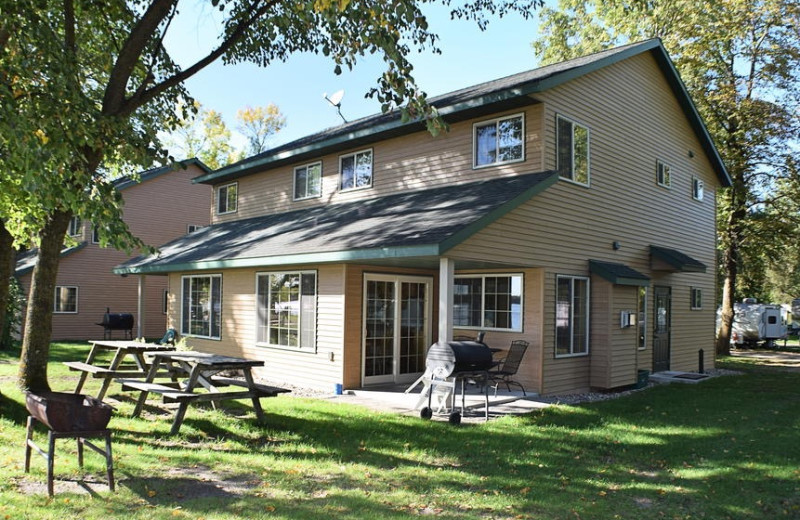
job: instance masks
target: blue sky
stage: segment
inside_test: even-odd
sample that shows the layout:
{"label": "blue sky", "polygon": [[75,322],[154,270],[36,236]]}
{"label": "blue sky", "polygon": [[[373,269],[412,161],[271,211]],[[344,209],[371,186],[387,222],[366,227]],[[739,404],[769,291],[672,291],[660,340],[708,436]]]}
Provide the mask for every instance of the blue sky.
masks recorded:
{"label": "blue sky", "polygon": [[[336,110],[323,99],[323,93],[331,94],[339,90],[346,91],[341,104],[343,116],[350,120],[380,112],[378,101],[364,98],[364,94],[372,87],[384,69],[382,60],[371,57],[360,62],[352,72],[346,70],[339,76],[334,74],[332,61],[320,55],[296,54],[284,63],[276,63],[265,68],[246,63],[227,67],[218,61],[199,73],[187,82],[188,91],[206,108],[221,112],[229,126],[234,130],[236,110],[245,106],[259,106],[275,103],[286,117],[287,125],[269,144],[275,146],[342,123]],[[537,35],[537,14],[526,21],[520,15],[512,14],[502,19],[493,18],[485,32],[480,31],[475,23],[450,19],[448,10],[440,6],[425,5],[430,30],[439,35],[442,54],[422,53],[412,57],[415,76],[420,87],[433,96],[534,68],[537,63],[530,44]],[[186,66],[210,48],[217,33],[214,24],[219,15],[203,0],[189,0],[181,3],[183,11],[170,28],[165,44],[173,57],[181,66]]]}

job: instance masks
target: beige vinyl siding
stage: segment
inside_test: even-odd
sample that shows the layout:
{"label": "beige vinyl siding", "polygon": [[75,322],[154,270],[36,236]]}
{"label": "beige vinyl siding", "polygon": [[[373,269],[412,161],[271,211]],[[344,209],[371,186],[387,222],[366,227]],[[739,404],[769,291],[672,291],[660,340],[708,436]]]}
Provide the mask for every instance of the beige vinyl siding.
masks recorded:
{"label": "beige vinyl siding", "polygon": [[[273,381],[333,391],[335,383],[342,383],[342,369],[344,269],[342,265],[310,266],[286,266],[279,269],[238,269],[222,271],[222,325],[221,338],[217,340],[186,336],[186,343],[196,350],[265,361],[265,367],[256,369],[257,376]],[[315,350],[260,346],[256,344],[256,273],[310,271],[317,271],[317,341]],[[173,291],[169,313],[171,326],[180,331],[181,307],[181,274],[171,274],[170,285]]]}
{"label": "beige vinyl siding", "polygon": [[623,311],[636,311],[637,295],[637,288],[630,286],[616,286],[594,275],[592,279],[591,324],[591,373],[590,386],[597,388],[615,388],[635,383],[637,376],[637,364],[639,352],[637,341],[638,335],[635,325],[624,329],[620,325],[620,316]]}
{"label": "beige vinyl siding", "polygon": [[[555,168],[555,114],[562,113],[591,128],[591,188],[561,181],[447,253],[458,258],[546,268],[544,284],[544,371],[543,394],[585,389],[589,385],[590,357],[554,358],[554,310],[556,274],[587,276],[589,259],[623,263],[643,273],[664,278],[657,283],[672,285],[675,302],[689,285],[704,287],[704,295],[713,296],[715,256],[715,191],[719,184],[676,100],[667,87],[651,55],[638,56],[580,78],[539,96],[545,101],[545,169]],[[698,344],[713,348],[713,309],[711,305],[686,319],[689,307],[673,303],[673,326],[672,346],[675,368],[687,366]],[[708,272],[664,276],[650,271],[648,247],[652,244],[677,249],[708,265]],[[666,191],[656,185],[655,172],[657,157],[670,161],[673,167],[672,189]],[[691,180],[694,175],[705,182],[706,194],[702,203],[691,198]],[[620,241],[621,249],[614,251],[611,242]],[[648,337],[648,351],[653,341]],[[648,296],[652,304],[652,289]]]}
{"label": "beige vinyl siding", "polygon": [[[52,340],[79,340],[103,338],[103,328],[97,325],[108,307],[114,313],[134,313],[134,337],[141,319],[138,313],[139,276],[122,277],[111,272],[112,268],[140,253],[134,252],[130,256],[111,247],[104,248],[92,243],[92,223],[84,219],[82,236],[77,239],[88,243],[84,247],[60,260],[57,285],[79,286],[78,314],[58,314],[53,316]],[[186,168],[158,175],[121,190],[124,201],[123,217],[133,233],[149,245],[157,247],[173,239],[186,234],[188,224],[209,225],[208,201],[211,196],[211,187],[204,185],[192,184],[191,179],[203,173],[197,166],[191,165]],[[145,304],[144,337],[161,339],[167,329],[163,309],[163,294],[168,284],[165,276],[146,276],[144,299]],[[21,278],[25,291],[30,287],[31,273]],[[113,339],[123,338],[122,331],[114,331]]]}
{"label": "beige vinyl siding", "polygon": [[[238,179],[238,212],[230,215],[214,215],[215,222],[234,220],[334,203],[366,199],[389,194],[471,181],[500,176],[541,171],[543,163],[542,144],[542,132],[543,110],[540,104],[453,124],[449,132],[435,138],[425,131],[380,142],[368,147],[363,146],[317,157]],[[473,123],[515,113],[524,113],[526,137],[524,162],[472,169]],[[339,192],[339,156],[368,148],[373,150],[373,187]],[[322,196],[298,201],[292,201],[294,167],[322,160]]]}

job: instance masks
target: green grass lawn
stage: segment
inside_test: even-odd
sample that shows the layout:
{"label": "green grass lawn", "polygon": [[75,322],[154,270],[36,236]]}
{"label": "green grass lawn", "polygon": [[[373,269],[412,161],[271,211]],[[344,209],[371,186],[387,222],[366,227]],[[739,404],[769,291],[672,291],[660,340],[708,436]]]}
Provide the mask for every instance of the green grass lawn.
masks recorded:
{"label": "green grass lawn", "polygon": [[[111,422],[117,491],[111,494],[104,485],[104,458],[87,451],[85,472],[78,470],[74,441],[59,440],[56,462],[56,496],[50,500],[45,493],[45,461],[34,453],[31,474],[24,474],[25,399],[15,386],[18,352],[0,353],[0,519],[124,519],[401,518],[416,514],[443,518],[528,519],[737,519],[800,518],[800,374],[761,369],[737,360],[736,367],[743,375],[718,377],[698,385],[661,385],[617,399],[576,406],[555,406],[538,413],[455,427],[443,422],[374,412],[355,406],[283,396],[263,401],[268,422],[259,426],[248,402],[228,404],[221,410],[192,406],[178,436],[168,436],[172,415],[153,405],[141,419],[129,419],[134,403],[113,384],[110,394],[121,402]],[[71,391],[78,376],[64,369],[60,361],[84,359],[89,347],[84,345],[54,344],[49,376],[54,391]],[[84,478],[97,493],[62,491],[59,487]],[[86,390],[95,391],[97,379]],[[44,444],[44,432],[36,437]]]}

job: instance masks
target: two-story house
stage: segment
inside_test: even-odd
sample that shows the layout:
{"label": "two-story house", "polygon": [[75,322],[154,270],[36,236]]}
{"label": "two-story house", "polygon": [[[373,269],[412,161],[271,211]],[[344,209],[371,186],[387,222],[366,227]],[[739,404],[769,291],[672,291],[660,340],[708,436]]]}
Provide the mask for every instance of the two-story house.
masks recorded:
{"label": "two-story house", "polygon": [[353,389],[378,383],[413,381],[424,369],[427,348],[435,341],[485,330],[490,347],[506,348],[516,338],[531,342],[517,377],[530,390],[544,394],[619,387],[637,382],[637,370],[697,370],[701,349],[705,367],[713,367],[715,268],[715,194],[731,180],[662,43],[651,39],[485,83],[430,99],[451,126],[448,133],[433,138],[419,122],[403,122],[396,112],[368,117],[303,138],[194,179],[214,187],[212,226],[161,247],[161,256],[137,258],[115,269],[118,274],[161,275],[169,279],[169,321],[196,349],[265,360],[265,378],[331,390],[337,382]]}
{"label": "two-story house", "polygon": [[[112,268],[130,258],[128,254],[110,247],[101,247],[95,225],[76,216],[70,223],[68,233],[73,244],[62,251],[59,267],[52,322],[52,340],[79,340],[103,337],[106,332],[98,323],[102,322],[107,309],[114,313],[132,314],[134,321],[133,336],[161,338],[166,330],[166,279],[155,277],[146,280],[135,277],[121,277],[112,273]],[[116,180],[116,187],[122,193],[124,202],[123,218],[133,234],[149,245],[157,246],[209,224],[211,219],[208,203],[212,190],[209,186],[191,183],[192,179],[200,175],[208,174],[211,170],[196,158],[180,162],[182,166],[154,168],[141,173],[137,182],[126,177]],[[18,258],[15,274],[26,292],[30,286],[32,271],[36,262],[36,249],[23,254]],[[109,331],[114,339],[123,339],[123,331]]]}

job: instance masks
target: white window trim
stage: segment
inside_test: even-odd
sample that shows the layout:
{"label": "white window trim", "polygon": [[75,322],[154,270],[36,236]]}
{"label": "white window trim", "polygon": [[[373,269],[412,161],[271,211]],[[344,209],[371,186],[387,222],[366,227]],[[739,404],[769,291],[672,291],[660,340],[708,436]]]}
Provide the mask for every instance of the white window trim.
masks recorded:
{"label": "white window trim", "polygon": [[[255,318],[255,333],[254,342],[256,346],[265,348],[295,352],[316,353],[318,347],[319,325],[319,272],[316,270],[307,270],[267,271],[260,271],[255,273],[255,288],[254,292],[255,298],[255,306],[254,310]],[[295,347],[258,341],[258,329],[259,325],[258,308],[259,304],[258,297],[258,280],[260,276],[280,275],[283,274],[315,274],[315,304],[314,343],[313,347],[303,347],[301,344]]]}
{"label": "white window trim", "polygon": [[[215,207],[215,211],[217,215],[225,215],[237,213],[238,209],[238,182],[232,182],[216,187]],[[226,208],[226,212],[219,212],[220,202],[220,195],[223,188],[228,188],[232,186],[236,186],[236,207],[233,211]]]}
{"label": "white window trim", "polygon": [[[649,287],[644,287],[645,293],[644,303],[644,307],[645,308],[641,309],[644,319],[640,319],[640,316],[637,315],[637,322],[636,326],[637,336],[641,327],[641,331],[642,329],[644,340],[644,346],[637,346],[638,350],[642,351],[646,350],[647,346],[647,340],[648,336],[647,331],[647,313],[648,309]],[[639,298],[637,293],[637,307]],[[637,345],[638,343],[638,337],[637,339]]]}
{"label": "white window trim", "polygon": [[[221,273],[209,274],[185,275],[181,275],[180,300],[178,303],[180,307],[180,317],[179,328],[181,336],[213,340],[222,340],[222,327],[223,323],[220,319],[220,334],[218,337],[214,336],[207,336],[189,333],[183,330],[184,320],[184,280],[188,278],[219,278],[220,290],[220,316],[222,312],[223,290]],[[208,330],[211,330],[211,325]]]}
{"label": "white window trim", "polygon": [[586,124],[576,119],[560,113],[556,113],[555,122],[556,159],[556,171],[559,171],[558,159],[559,161],[558,136],[558,123],[559,119],[569,122],[573,125],[573,137],[572,141],[573,145],[571,151],[571,161],[574,170],[575,161],[574,130],[574,126],[577,125],[585,129],[587,134],[587,179],[586,183],[575,180],[575,173],[573,170],[571,179],[559,175],[559,179],[582,187],[591,188],[591,173],[592,169],[591,160],[591,136],[592,132],[590,127]]}
{"label": "white window trim", "polygon": [[[690,287],[690,310],[702,310],[703,306],[702,305],[702,288],[698,287]],[[700,304],[699,306],[695,306],[695,294],[696,290],[699,294]]]}
{"label": "white window trim", "polygon": [[[693,175],[692,180],[691,188],[692,192],[692,199],[699,202],[703,201],[705,189],[703,181],[697,177]],[[698,191],[695,187],[699,185],[699,196]]]}
{"label": "white window trim", "polygon": [[[585,276],[567,275],[556,275],[556,299],[554,303],[557,305],[557,301],[558,281],[563,278],[585,280],[587,285],[587,298],[586,329],[587,338],[586,339],[586,351],[577,353],[573,352],[568,354],[559,354],[557,342],[557,323],[554,322],[554,346],[555,358],[561,359],[565,358],[584,357],[589,356],[590,352],[590,343],[591,333],[590,329],[591,305],[591,285],[590,278]],[[574,352],[574,344],[570,347]],[[574,336],[571,340],[574,343]]]}
{"label": "white window trim", "polygon": [[[473,169],[481,169],[506,164],[510,164],[524,162],[526,157],[526,145],[525,147],[526,138],[525,114],[523,112],[486,120],[480,121],[473,123],[472,136],[472,150],[473,162],[472,160]],[[510,120],[510,119],[520,118],[522,125],[522,136],[521,145],[522,149],[520,158],[506,161],[497,161],[490,163],[481,165],[477,165],[476,140],[477,127],[482,126],[486,126],[492,123],[497,127],[501,121]]]}
{"label": "white window trim", "polygon": [[[305,200],[322,197],[322,160],[298,166],[293,168],[293,172],[292,191],[293,201],[298,201]],[[307,173],[309,168],[318,164],[320,168],[320,190],[319,194],[315,195],[308,195],[304,197],[296,197],[297,170],[302,168],[306,168]],[[340,169],[341,167],[341,161],[340,163]],[[340,175],[341,177],[341,170]]]}
{"label": "white window trim", "polygon": [[190,224],[189,224],[187,224],[187,234],[195,232],[207,226],[202,225]]}
{"label": "white window trim", "polygon": [[[67,233],[71,237],[82,237],[83,233],[84,223],[82,219],[77,216],[73,216],[70,220]],[[77,224],[73,226],[73,222],[77,222]]]}
{"label": "white window trim", "polygon": [[[375,157],[373,148],[369,148],[367,149],[359,150],[351,153],[340,155],[338,160],[339,166],[338,189],[339,192],[348,192],[362,190],[372,188],[374,183],[375,167]],[[361,154],[369,152],[371,159],[371,167],[370,182],[368,185],[360,186],[355,186],[351,188],[342,188],[342,159],[349,157],[354,157]],[[356,163],[354,159],[354,168]]]}
{"label": "white window trim", "polygon": [[91,243],[94,244],[98,244],[100,243],[99,236],[99,230],[96,224],[92,224],[91,233]]}
{"label": "white window trim", "polygon": [[[53,308],[53,314],[79,314],[79,287],[72,285],[57,285],[55,289]],[[58,289],[75,289],[75,311],[60,311],[56,309],[56,307],[58,300]]]}
{"label": "white window trim", "polygon": [[454,279],[478,278],[482,280],[481,291],[481,321],[483,321],[485,299],[485,278],[490,277],[512,277],[517,276],[521,278],[520,295],[520,326],[518,329],[510,328],[502,328],[478,326],[455,325],[452,327],[461,330],[491,331],[506,332],[523,332],[524,330],[525,286],[525,279],[523,273],[491,273],[455,275]]}
{"label": "white window trim", "polygon": [[[656,179],[657,185],[666,189],[672,189],[672,184],[673,170],[672,166],[668,163],[659,159],[656,162]],[[662,166],[669,169],[669,176],[668,183],[662,182],[661,177],[661,173],[660,171]]]}

